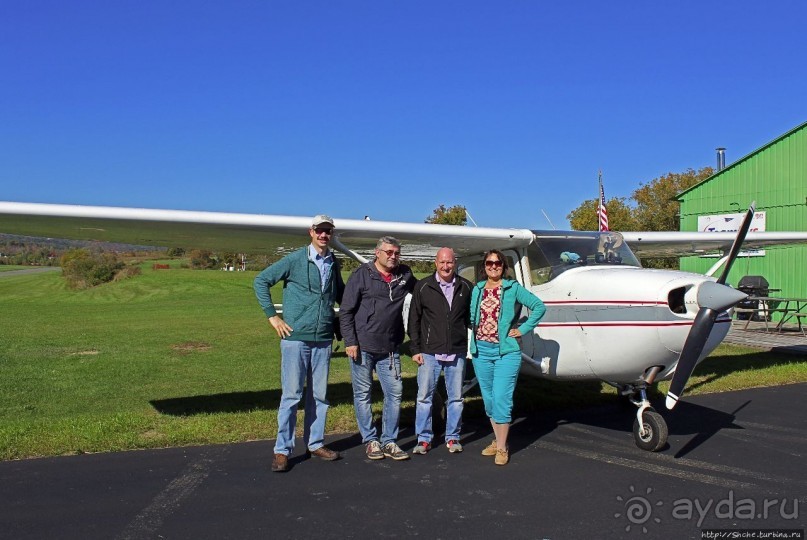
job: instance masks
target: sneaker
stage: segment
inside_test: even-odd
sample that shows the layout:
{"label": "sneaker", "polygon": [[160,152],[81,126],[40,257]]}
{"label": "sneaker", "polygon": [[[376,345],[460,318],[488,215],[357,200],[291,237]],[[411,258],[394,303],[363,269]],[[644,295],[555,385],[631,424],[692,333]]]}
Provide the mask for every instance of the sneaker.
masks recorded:
{"label": "sneaker", "polygon": [[458,453],[463,451],[463,447],[462,446],[458,440],[452,439],[447,442],[446,445],[447,448],[450,453]]}
{"label": "sneaker", "polygon": [[367,443],[366,448],[366,454],[369,459],[373,460],[377,460],[384,459],[385,456],[380,444],[376,439]]}
{"label": "sneaker", "polygon": [[383,456],[388,457],[394,460],[407,460],[411,457],[408,454],[401,450],[399,446],[395,442],[391,442],[384,445],[383,450]]}
{"label": "sneaker", "polygon": [[497,449],[495,460],[495,465],[506,465],[509,460],[509,449]]}
{"label": "sneaker", "polygon": [[489,445],[482,450],[481,454],[484,456],[495,456],[497,452],[497,444],[495,438]]}
{"label": "sneaker", "polygon": [[431,444],[426,441],[420,441],[415,447],[412,452],[412,454],[419,454],[423,455],[427,454],[427,452],[431,450]]}

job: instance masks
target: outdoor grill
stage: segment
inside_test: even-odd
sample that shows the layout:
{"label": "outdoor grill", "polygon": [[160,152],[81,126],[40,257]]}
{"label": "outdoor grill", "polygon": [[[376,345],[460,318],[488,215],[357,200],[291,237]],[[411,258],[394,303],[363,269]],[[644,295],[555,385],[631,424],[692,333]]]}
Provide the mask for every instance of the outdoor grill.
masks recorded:
{"label": "outdoor grill", "polygon": [[[770,289],[768,281],[762,276],[756,276],[751,275],[741,278],[736,289],[752,297],[768,297]],[[737,306],[738,308],[759,310],[759,300],[749,299],[742,300]],[[746,319],[752,314],[748,313],[738,313],[738,319]],[[762,320],[758,315],[754,315],[754,320]]]}

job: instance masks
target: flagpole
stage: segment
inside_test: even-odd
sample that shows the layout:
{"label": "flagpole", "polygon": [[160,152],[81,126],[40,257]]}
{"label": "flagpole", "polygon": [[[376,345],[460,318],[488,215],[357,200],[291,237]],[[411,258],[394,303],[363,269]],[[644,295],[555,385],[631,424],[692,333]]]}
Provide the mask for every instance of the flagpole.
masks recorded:
{"label": "flagpole", "polygon": [[597,217],[597,230],[601,232],[602,231],[601,220],[601,209],[603,188],[602,185],[602,171],[600,168],[598,171],[598,182],[597,205],[597,209],[596,213]]}
{"label": "flagpole", "polygon": [[599,192],[598,196],[597,211],[598,231],[601,232],[610,230],[607,218],[607,211],[605,207],[605,202],[604,191],[602,181],[602,172],[600,168],[598,174]]}
{"label": "flagpole", "polygon": [[597,197],[598,203],[598,208],[602,201],[603,190],[602,177],[602,169],[598,170],[598,189],[599,189]]}

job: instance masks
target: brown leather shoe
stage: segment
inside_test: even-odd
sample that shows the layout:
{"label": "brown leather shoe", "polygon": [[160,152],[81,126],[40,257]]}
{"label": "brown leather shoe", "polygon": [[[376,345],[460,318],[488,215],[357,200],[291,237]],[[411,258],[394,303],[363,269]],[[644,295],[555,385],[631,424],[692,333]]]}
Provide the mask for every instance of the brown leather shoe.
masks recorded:
{"label": "brown leather shoe", "polygon": [[314,456],[326,461],[334,461],[340,459],[340,455],[339,452],[331,450],[325,446],[323,446],[315,450],[307,452],[309,456]]}
{"label": "brown leather shoe", "polygon": [[271,467],[272,472],[287,472],[289,468],[288,456],[281,454],[275,453],[273,459]]}

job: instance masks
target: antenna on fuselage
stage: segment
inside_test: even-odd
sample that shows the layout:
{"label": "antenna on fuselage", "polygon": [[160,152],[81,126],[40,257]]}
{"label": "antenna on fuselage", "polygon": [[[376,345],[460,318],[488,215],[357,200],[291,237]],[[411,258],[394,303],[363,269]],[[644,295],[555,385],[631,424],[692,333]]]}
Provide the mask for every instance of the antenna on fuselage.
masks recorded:
{"label": "antenna on fuselage", "polygon": [[542,209],[541,210],[541,211],[546,219],[549,223],[553,230],[557,230],[553,223],[551,221],[546,212]]}

